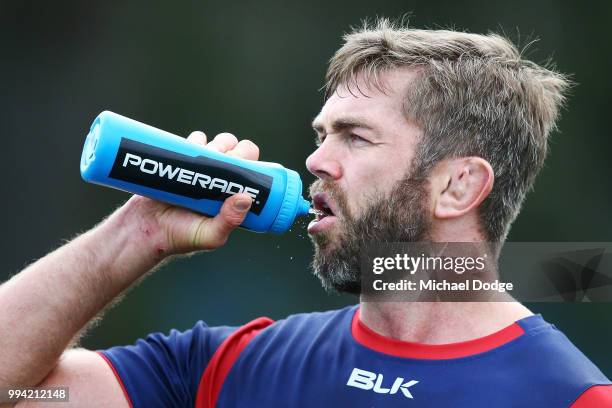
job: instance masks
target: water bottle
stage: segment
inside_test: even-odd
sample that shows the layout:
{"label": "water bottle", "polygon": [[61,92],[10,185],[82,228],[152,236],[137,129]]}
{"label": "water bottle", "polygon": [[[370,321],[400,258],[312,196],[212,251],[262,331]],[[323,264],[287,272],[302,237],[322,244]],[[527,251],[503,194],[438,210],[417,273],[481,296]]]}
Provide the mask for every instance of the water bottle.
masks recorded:
{"label": "water bottle", "polygon": [[213,216],[218,213],[224,200],[233,194],[245,193],[253,197],[252,205],[241,227],[258,232],[271,232],[279,234],[289,229],[297,216],[308,214],[310,203],[302,197],[302,182],[297,172],[275,163],[245,160],[207,149],[203,146],[192,143],[183,138],[109,111],[104,111],[96,117],[86,138],[81,158],[80,167],[81,176],[86,181],[126,191],[178,206],[184,207],[208,216]]}

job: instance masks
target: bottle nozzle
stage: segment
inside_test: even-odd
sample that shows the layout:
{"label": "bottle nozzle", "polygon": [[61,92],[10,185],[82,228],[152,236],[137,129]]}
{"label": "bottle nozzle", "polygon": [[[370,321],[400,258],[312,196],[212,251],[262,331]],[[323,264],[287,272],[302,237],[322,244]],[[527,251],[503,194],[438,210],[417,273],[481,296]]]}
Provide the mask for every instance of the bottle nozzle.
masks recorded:
{"label": "bottle nozzle", "polygon": [[311,207],[311,203],[307,200],[303,198],[302,199],[301,203],[298,209],[297,215],[299,216],[301,215],[305,215],[309,214]]}

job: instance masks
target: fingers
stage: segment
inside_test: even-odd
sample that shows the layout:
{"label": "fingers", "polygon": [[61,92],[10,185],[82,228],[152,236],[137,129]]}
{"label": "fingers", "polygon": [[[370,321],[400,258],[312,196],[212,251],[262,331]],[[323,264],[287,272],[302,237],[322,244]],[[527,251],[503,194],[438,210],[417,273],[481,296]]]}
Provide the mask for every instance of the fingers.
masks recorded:
{"label": "fingers", "polygon": [[257,145],[251,141],[246,139],[241,141],[231,150],[227,151],[227,154],[249,160],[258,160],[259,156],[259,149]]}
{"label": "fingers", "polygon": [[251,141],[246,139],[239,142],[237,138],[233,134],[225,132],[219,134],[211,141],[207,144],[207,136],[201,131],[194,131],[186,138],[191,142],[205,146],[209,149],[213,150],[233,156],[249,160],[259,160],[259,149],[257,145]]}
{"label": "fingers", "polygon": [[206,228],[198,229],[196,241],[201,249],[212,249],[217,248],[225,244],[231,232],[243,222],[252,204],[252,197],[246,194],[236,194],[226,199],[219,212],[214,218],[208,220]]}
{"label": "fingers", "polygon": [[234,148],[238,144],[238,140],[233,134],[229,133],[219,133],[213,140],[207,144],[207,148],[223,153],[225,153]]}
{"label": "fingers", "polygon": [[201,131],[194,131],[188,136],[187,140],[194,143],[202,145],[206,145],[207,143],[207,137],[205,133]]}

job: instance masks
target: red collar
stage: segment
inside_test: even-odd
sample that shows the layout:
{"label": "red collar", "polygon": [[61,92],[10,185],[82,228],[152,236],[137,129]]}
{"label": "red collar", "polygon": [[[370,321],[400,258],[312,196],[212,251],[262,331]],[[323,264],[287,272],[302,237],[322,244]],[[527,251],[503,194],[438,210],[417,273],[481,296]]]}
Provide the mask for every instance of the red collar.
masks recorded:
{"label": "red collar", "polygon": [[359,318],[359,308],[357,308],[352,320],[351,330],[354,338],[358,343],[370,349],[397,357],[435,360],[465,357],[485,352],[501,346],[523,335],[525,331],[519,324],[515,323],[487,336],[471,340],[460,342],[434,345],[402,341],[385,337],[368,328]]}

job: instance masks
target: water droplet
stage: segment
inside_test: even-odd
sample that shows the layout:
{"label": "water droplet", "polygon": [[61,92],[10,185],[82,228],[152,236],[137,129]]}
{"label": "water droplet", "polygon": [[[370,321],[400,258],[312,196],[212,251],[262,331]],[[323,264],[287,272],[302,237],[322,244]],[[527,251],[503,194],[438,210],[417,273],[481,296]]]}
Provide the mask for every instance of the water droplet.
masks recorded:
{"label": "water droplet", "polygon": [[322,215],[326,214],[322,211],[311,207],[308,212],[309,214],[316,215]]}

